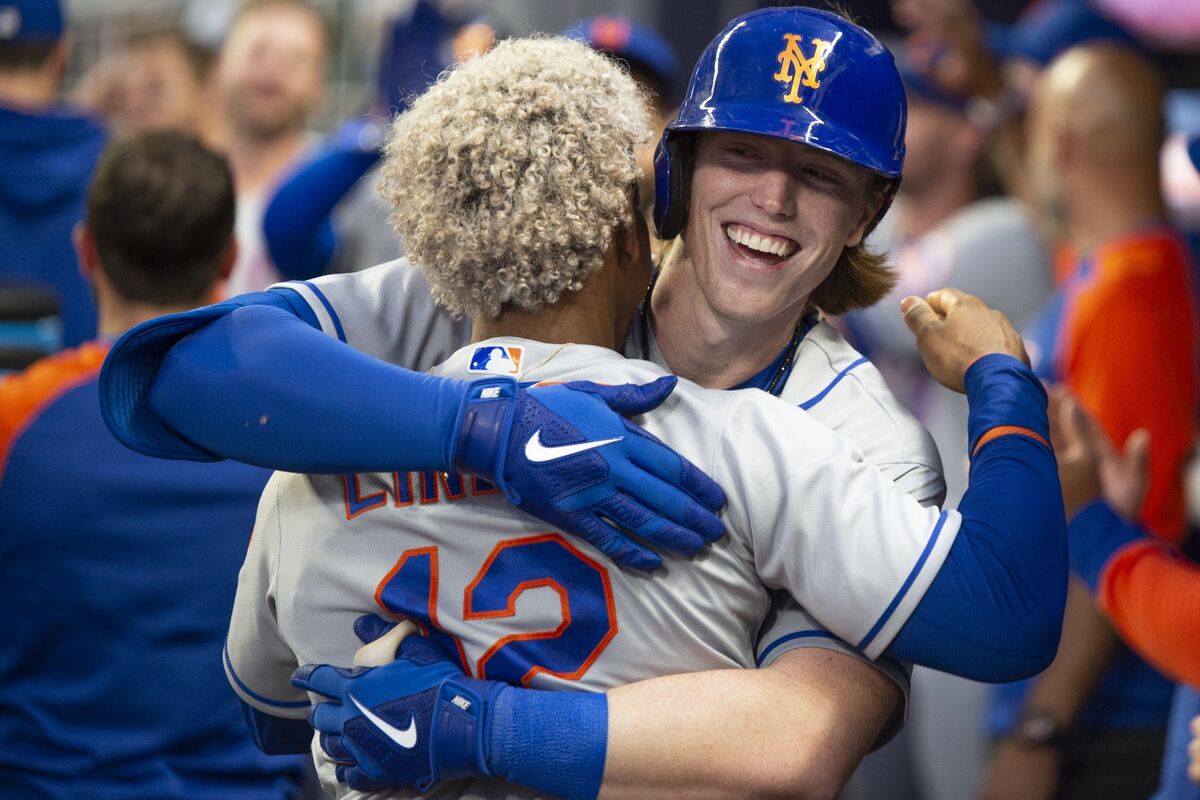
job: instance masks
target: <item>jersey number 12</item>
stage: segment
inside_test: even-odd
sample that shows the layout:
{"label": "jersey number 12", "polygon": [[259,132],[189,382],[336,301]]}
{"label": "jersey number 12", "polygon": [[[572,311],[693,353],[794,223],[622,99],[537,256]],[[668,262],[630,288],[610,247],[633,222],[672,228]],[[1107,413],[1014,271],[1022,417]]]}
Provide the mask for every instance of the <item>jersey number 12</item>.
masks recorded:
{"label": "jersey number 12", "polygon": [[442,629],[437,616],[437,600],[439,588],[437,546],[406,550],[376,588],[375,601],[390,614],[411,619],[449,654],[457,656],[465,674],[528,686],[533,677],[541,672],[569,680],[579,680],[616,634],[618,627],[612,591],[607,570],[553,532],[498,542],[464,591],[463,621],[514,617],[517,598],[527,590],[545,586],[558,593],[563,621],[552,630],[506,635],[495,642],[472,664],[460,640]]}

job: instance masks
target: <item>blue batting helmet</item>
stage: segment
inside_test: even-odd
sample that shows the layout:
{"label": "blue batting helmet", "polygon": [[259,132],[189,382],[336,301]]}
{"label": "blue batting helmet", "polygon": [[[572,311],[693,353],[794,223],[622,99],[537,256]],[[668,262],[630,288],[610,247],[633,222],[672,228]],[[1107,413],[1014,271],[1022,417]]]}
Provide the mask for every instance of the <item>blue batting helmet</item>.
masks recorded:
{"label": "blue batting helmet", "polygon": [[664,132],[655,157],[656,197],[654,219],[660,238],[671,238],[681,233],[687,214],[692,158],[690,133],[706,131],[733,131],[770,136],[805,144],[858,164],[890,180],[889,203],[902,171],[907,111],[904,88],[890,52],[872,34],[834,13],[806,8],[767,8],[735,18],[709,45],[698,60],[679,113]]}

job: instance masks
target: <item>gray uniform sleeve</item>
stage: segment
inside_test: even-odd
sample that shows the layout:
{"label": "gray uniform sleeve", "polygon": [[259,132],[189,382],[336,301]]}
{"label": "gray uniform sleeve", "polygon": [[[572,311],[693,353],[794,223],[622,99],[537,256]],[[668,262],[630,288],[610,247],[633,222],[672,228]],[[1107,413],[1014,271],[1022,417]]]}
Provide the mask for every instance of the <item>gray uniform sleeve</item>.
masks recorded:
{"label": "gray uniform sleeve", "polygon": [[874,659],[880,655],[910,615],[948,554],[961,520],[957,512],[924,507],[887,480],[841,437],[794,408],[760,392],[747,391],[731,406],[712,467],[714,476],[728,493],[728,528],[749,533],[755,569],[767,587],[785,590],[828,630]]}
{"label": "gray uniform sleeve", "polygon": [[290,677],[299,665],[293,652],[281,635],[276,614],[277,569],[281,534],[278,509],[277,473],[267,484],[262,495],[248,553],[240,574],[225,650],[224,664],[227,677],[236,694],[250,706],[273,716],[304,719],[310,704],[307,693],[290,685]]}
{"label": "gray uniform sleeve", "polygon": [[326,275],[309,281],[290,281],[272,287],[293,290],[309,305],[324,332],[369,355],[415,371],[425,371],[442,362],[470,340],[470,326],[467,320],[456,320],[434,303],[428,284],[420,271],[404,258],[358,272]]}

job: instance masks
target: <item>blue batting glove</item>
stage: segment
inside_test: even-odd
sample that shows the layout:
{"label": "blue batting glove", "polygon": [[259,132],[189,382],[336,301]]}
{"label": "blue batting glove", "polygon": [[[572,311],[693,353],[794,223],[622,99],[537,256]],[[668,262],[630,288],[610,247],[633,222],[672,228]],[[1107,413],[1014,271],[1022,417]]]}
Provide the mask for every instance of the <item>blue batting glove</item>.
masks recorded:
{"label": "blue batting glove", "polygon": [[660,555],[626,535],[628,531],[652,543],[689,556],[724,535],[724,525],[716,514],[725,504],[724,491],[701,470],[625,417],[646,413],[660,405],[675,388],[677,377],[665,376],[648,384],[607,386],[581,381],[524,390],[509,378],[487,378],[472,383],[456,426],[452,462],[457,471],[482,477],[499,487],[511,503],[564,531],[580,536],[618,563],[648,572],[662,565]]}
{"label": "blue batting glove", "polygon": [[420,635],[410,635],[399,645],[395,661],[382,667],[346,669],[325,665],[304,665],[293,674],[291,684],[329,700],[315,704],[309,713],[309,723],[321,734],[320,745],[337,764],[336,779],[356,790],[373,791],[391,787],[413,787],[424,793],[440,780],[473,777],[494,777],[488,766],[488,728],[493,700],[506,686],[498,682],[468,679],[435,643]]}

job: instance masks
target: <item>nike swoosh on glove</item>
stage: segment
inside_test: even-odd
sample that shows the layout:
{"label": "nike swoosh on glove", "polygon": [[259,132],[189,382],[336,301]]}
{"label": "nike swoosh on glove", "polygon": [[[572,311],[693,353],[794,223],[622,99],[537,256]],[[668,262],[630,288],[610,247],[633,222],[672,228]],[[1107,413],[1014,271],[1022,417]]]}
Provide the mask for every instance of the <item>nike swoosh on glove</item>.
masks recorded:
{"label": "nike swoosh on glove", "polygon": [[487,765],[489,709],[497,694],[509,687],[497,682],[469,679],[431,640],[415,634],[406,637],[397,650],[395,661],[382,667],[345,669],[326,665],[304,665],[293,674],[291,684],[327,699],[312,706],[308,722],[321,734],[320,745],[336,763],[337,780],[359,791],[372,791],[390,787],[413,787],[424,793],[440,780],[470,777],[494,777]]}
{"label": "nike swoosh on glove", "polygon": [[701,470],[626,417],[643,414],[659,406],[675,389],[677,377],[667,375],[650,383],[607,386],[582,381],[525,389],[505,377],[472,382],[455,428],[452,462],[458,471],[482,477],[499,487],[512,504],[564,531],[579,536],[622,565],[650,572],[663,564],[660,554],[629,536],[629,532],[653,544],[690,556],[725,533],[717,513],[725,504],[724,491]]}

